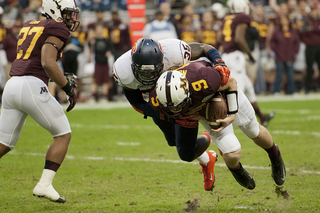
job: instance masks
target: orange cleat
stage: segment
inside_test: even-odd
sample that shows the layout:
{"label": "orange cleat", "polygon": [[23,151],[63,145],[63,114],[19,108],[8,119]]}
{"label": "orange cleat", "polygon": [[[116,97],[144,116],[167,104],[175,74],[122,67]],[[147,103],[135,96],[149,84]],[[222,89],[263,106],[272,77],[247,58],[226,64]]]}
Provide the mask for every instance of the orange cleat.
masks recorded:
{"label": "orange cleat", "polygon": [[216,160],[217,162],[217,157],[218,157],[215,151],[209,150],[210,151],[205,151],[208,153],[209,157],[209,161],[206,166],[205,164],[199,162],[199,163],[202,167],[202,171],[201,169],[200,173],[203,173],[204,179],[204,189],[207,191],[212,191],[212,190],[214,187],[215,178],[214,171],[214,167]]}

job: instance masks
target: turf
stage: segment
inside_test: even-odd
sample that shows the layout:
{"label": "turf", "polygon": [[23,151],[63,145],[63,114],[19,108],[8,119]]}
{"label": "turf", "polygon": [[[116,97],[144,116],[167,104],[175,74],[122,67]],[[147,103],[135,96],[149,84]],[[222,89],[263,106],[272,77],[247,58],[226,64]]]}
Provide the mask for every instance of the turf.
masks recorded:
{"label": "turf", "polygon": [[[265,102],[260,102],[260,107],[266,112],[276,109],[276,116],[268,128],[271,133],[276,144],[280,147],[287,169],[287,177],[286,182],[282,188],[276,187],[271,176],[270,163],[266,153],[258,147],[236,127],[235,132],[242,144],[242,164],[252,175],[256,182],[256,187],[253,191],[245,189],[238,184],[226,167],[220,155],[215,170],[216,182],[213,192],[208,192],[203,189],[203,178],[199,171],[200,167],[196,162],[184,163],[180,160],[174,147],[168,147],[163,135],[150,118],[145,119],[131,108],[86,110],[80,109],[67,113],[73,131],[67,157],[57,173],[53,183],[57,191],[67,198],[67,202],[63,204],[54,203],[47,200],[32,196],[33,188],[40,178],[44,164],[44,156],[52,139],[50,135],[29,117],[17,145],[14,150],[2,158],[0,162],[0,212],[138,212],[289,212],[320,212],[320,160],[319,156],[320,144],[320,136],[319,123],[320,117],[319,100],[305,100],[307,101]],[[216,145],[211,145],[210,149],[217,151]],[[204,129],[200,127],[199,134]]]}

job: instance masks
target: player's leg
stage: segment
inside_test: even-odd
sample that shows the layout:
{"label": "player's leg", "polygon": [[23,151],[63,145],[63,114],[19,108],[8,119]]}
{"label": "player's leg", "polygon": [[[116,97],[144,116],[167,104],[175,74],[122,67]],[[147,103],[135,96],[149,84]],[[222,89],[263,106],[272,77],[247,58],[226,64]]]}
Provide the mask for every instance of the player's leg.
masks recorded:
{"label": "player's leg", "polygon": [[61,105],[56,100],[48,91],[47,87],[40,79],[28,76],[25,81],[21,101],[23,104],[23,110],[28,114],[41,126],[51,133],[54,139],[48,151],[46,156],[44,169],[40,180],[33,190],[33,194],[40,197],[44,197],[49,199],[52,201],[62,203],[66,201],[65,197],[60,196],[53,187],[52,184],[53,179],[56,173],[63,161],[65,157],[71,137],[71,132],[70,125]]}
{"label": "player's leg", "polygon": [[284,183],[286,173],[284,164],[279,149],[275,144],[269,132],[266,128],[259,124],[255,116],[254,110],[251,106],[250,102],[248,100],[241,91],[238,90],[239,108],[238,115],[242,117],[238,123],[240,129],[259,146],[267,152],[269,157],[271,161],[272,169],[272,175],[276,184],[281,185]]}
{"label": "player's leg", "polygon": [[[220,132],[215,134],[210,134],[211,139],[216,145],[219,149],[220,153],[223,157],[224,160],[230,171],[238,183],[242,186],[249,189],[255,189],[255,184],[254,180],[251,176],[242,166],[240,162],[241,156],[241,146],[237,138],[234,133],[232,123]],[[201,120],[201,123],[207,131],[210,131],[210,127],[208,121]]]}
{"label": "player's leg", "polygon": [[7,83],[2,96],[2,103],[0,121],[0,158],[14,148],[20,136],[21,132],[26,120],[27,114],[15,108],[19,107],[19,97],[21,96],[20,92],[22,91],[21,86],[21,81],[19,81],[19,78],[14,77],[7,81]]}
{"label": "player's leg", "polygon": [[154,123],[158,126],[163,133],[167,142],[169,146],[176,146],[175,135],[175,129],[174,124],[167,121],[162,120],[158,118],[153,118]]}
{"label": "player's leg", "polygon": [[[1,112],[0,123],[0,158],[6,154],[14,148],[20,136],[21,132],[26,120],[27,115],[24,113],[14,109],[8,109],[2,108]],[[5,101],[1,103],[5,104]],[[5,96],[2,97],[5,98]]]}
{"label": "player's leg", "polygon": [[180,127],[179,125],[175,125],[177,150],[179,155],[181,159],[185,161],[190,162],[197,158],[201,167],[201,173],[203,173],[204,181],[204,190],[210,191],[213,189],[215,180],[214,171],[214,166],[217,158],[217,154],[211,150],[207,150],[211,142],[210,136],[202,135],[198,135],[198,127],[194,128],[188,128]]}

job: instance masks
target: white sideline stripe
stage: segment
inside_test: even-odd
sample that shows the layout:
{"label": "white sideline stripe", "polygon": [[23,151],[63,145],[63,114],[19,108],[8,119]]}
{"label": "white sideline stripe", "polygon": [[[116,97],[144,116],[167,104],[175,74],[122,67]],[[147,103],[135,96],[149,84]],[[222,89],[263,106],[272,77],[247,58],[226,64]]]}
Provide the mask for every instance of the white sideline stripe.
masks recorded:
{"label": "white sideline stripe", "polygon": [[116,142],[117,145],[122,146],[139,146],[140,144],[140,142]]}
{"label": "white sideline stripe", "polygon": [[[123,161],[128,161],[147,162],[160,162],[180,164],[198,164],[198,162],[187,162],[180,160],[160,159],[140,158],[129,158],[115,157],[114,160]],[[84,157],[77,157],[69,155],[65,155],[67,159],[78,159],[97,160],[107,160],[107,158],[103,157],[96,157],[92,156]],[[41,153],[18,153],[17,151],[13,150],[8,154],[14,155],[18,155],[37,156],[45,156],[45,154]],[[244,165],[242,166],[249,169],[266,170],[270,170],[270,167],[255,166]],[[320,176],[320,171],[311,171],[305,170],[301,169],[303,170],[299,170],[299,173],[310,174],[319,174]],[[215,166],[221,167],[225,167],[227,166],[223,163],[215,163]],[[287,171],[293,170],[295,169],[286,168]]]}

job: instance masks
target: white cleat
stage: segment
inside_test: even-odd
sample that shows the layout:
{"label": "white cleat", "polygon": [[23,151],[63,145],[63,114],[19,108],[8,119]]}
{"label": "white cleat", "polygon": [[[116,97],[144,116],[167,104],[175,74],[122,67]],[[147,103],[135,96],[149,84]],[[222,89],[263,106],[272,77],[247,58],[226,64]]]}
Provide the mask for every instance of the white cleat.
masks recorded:
{"label": "white cleat", "polygon": [[51,201],[59,203],[65,203],[66,201],[66,199],[64,197],[60,196],[58,192],[55,190],[51,184],[47,186],[44,186],[39,183],[38,183],[33,190],[33,195],[39,197],[44,197],[50,200]]}

